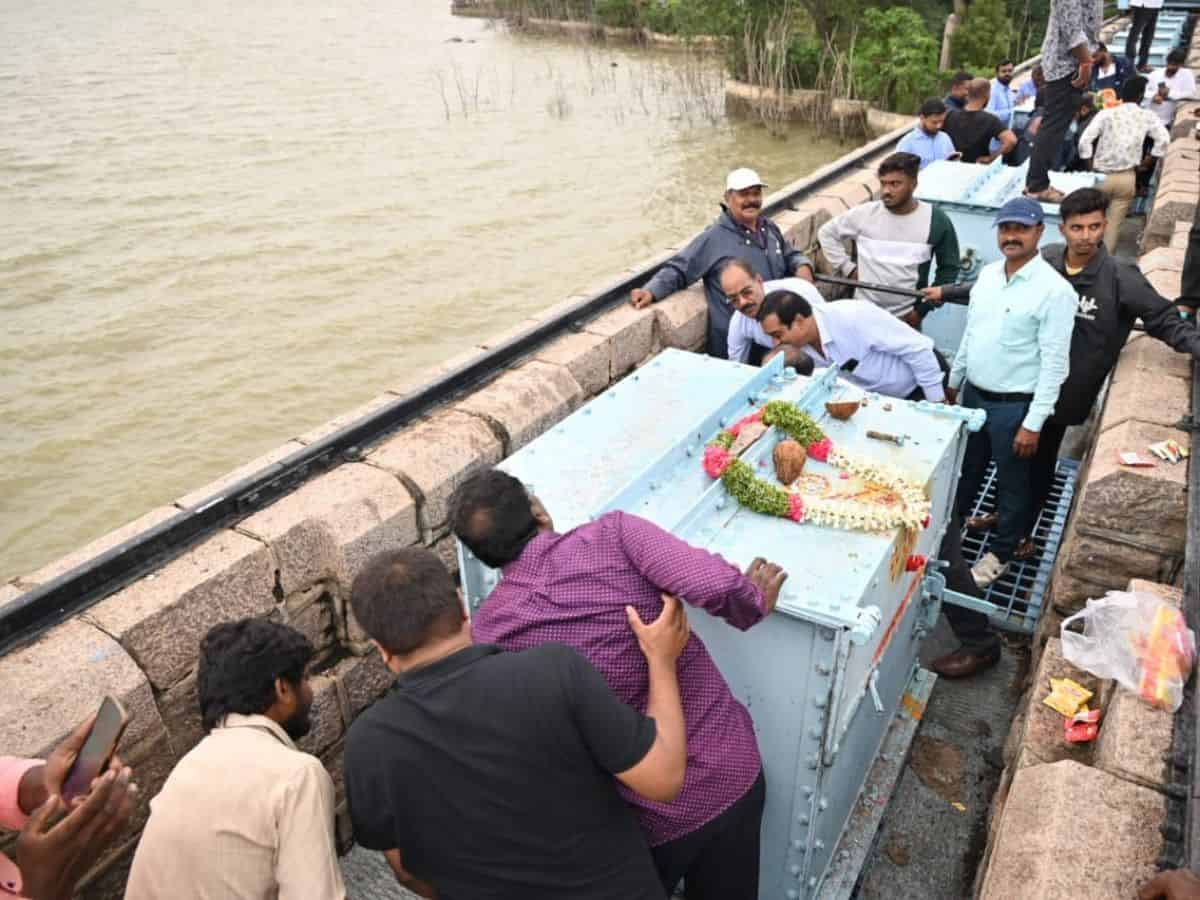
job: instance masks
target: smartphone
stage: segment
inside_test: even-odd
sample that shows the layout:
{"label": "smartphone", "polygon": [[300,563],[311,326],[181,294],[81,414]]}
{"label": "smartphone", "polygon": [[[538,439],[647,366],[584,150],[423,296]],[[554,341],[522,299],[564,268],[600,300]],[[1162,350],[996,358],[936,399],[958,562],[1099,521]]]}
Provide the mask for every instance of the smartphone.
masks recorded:
{"label": "smartphone", "polygon": [[107,766],[129,721],[128,711],[115,697],[107,696],[102,701],[91,730],[64,782],[63,789],[63,799],[68,806],[74,798],[87,794],[93,781]]}

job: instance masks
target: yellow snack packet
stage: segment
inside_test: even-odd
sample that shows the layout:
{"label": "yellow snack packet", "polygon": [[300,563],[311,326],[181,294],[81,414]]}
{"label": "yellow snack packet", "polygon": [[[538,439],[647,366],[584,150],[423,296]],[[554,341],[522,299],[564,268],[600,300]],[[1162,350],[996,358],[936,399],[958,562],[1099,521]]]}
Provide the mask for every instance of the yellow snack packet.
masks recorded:
{"label": "yellow snack packet", "polygon": [[1043,703],[1067,718],[1074,716],[1092,697],[1093,693],[1071,679],[1062,679],[1050,678],[1051,692],[1043,699]]}

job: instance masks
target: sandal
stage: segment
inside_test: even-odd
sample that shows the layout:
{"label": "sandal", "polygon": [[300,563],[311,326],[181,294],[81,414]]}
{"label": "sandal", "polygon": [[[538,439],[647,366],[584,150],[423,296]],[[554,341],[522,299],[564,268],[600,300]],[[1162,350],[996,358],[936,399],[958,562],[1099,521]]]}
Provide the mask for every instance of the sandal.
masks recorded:
{"label": "sandal", "polygon": [[1030,199],[1036,200],[1042,203],[1059,204],[1065,197],[1065,193],[1053,187],[1048,187],[1039,192],[1033,192],[1025,191],[1024,196]]}

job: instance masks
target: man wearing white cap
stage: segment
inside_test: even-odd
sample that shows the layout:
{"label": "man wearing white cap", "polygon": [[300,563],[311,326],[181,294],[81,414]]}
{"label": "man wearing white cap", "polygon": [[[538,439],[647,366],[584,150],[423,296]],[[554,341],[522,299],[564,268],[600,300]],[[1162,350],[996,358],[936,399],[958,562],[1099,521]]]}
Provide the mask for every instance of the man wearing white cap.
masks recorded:
{"label": "man wearing white cap", "polygon": [[721,213],[715,222],[693,240],[678,254],[664,264],[645,286],[631,291],[630,300],[635,307],[641,308],[684,288],[699,279],[703,279],[708,305],[707,354],[721,358],[727,358],[728,332],[733,308],[721,287],[717,271],[718,263],[727,258],[744,259],[766,281],[795,275],[812,282],[813,272],[810,260],[788,243],[779,227],[770,219],[761,215],[764,183],[755,171],[740,167],[728,174]]}

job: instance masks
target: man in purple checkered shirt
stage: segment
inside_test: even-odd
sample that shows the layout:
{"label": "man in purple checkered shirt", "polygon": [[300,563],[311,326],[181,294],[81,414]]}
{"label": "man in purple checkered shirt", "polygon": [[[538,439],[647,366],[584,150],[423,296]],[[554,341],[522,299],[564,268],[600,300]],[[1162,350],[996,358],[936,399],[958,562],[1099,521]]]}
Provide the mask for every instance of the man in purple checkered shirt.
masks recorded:
{"label": "man in purple checkered shirt", "polygon": [[[648,622],[659,614],[665,590],[745,631],[773,610],[786,575],[778,566],[756,559],[745,575],[716,555],[692,547],[642,518],[613,511],[565,534],[555,534],[549,514],[518,480],[494,468],[474,475],[459,488],[452,501],[451,524],[457,536],[482,563],[503,571],[503,578],[472,621],[473,638],[515,651],[552,641],[571,645],[594,664],[620,699],[642,712],[647,707],[648,669],[625,617],[629,605]],[[693,634],[677,663],[687,735],[688,765],[682,794],[670,805],[649,801],[619,787],[637,812],[667,892],[683,877],[690,900],[756,900],[758,893],[759,841],[766,786],[750,714],[733,695],[699,637]]]}

